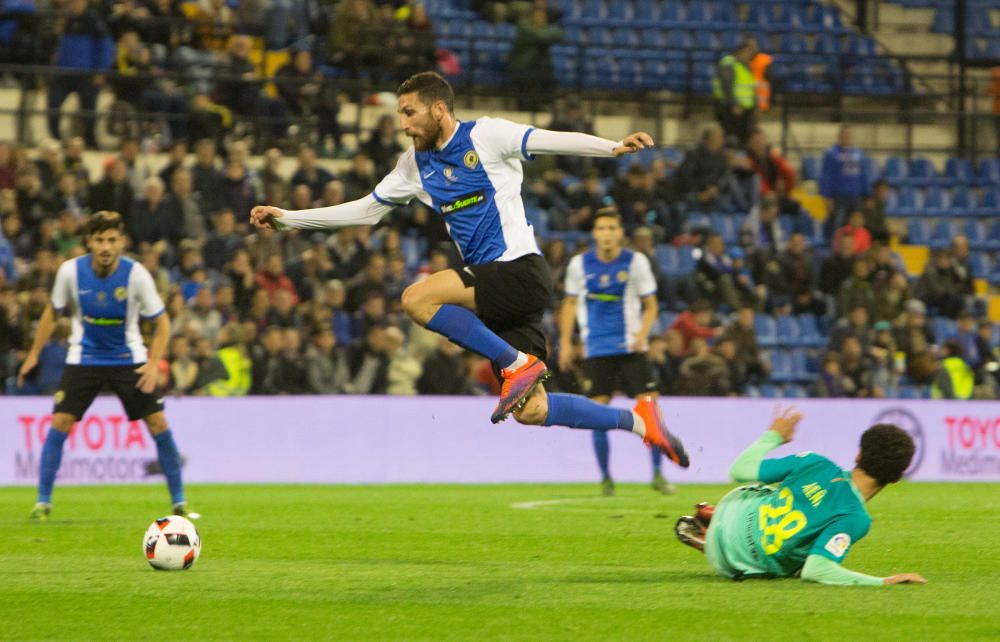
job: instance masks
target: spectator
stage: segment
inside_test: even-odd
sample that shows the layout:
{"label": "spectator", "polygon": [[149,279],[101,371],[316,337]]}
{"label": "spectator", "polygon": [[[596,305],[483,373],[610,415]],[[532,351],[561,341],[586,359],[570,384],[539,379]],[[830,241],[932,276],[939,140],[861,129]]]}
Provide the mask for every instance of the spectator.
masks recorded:
{"label": "spectator", "polygon": [[724,147],[724,136],[722,128],[716,125],[710,125],[704,131],[697,147],[687,152],[675,175],[677,189],[679,198],[686,202],[690,208],[701,211],[716,211],[723,208],[723,197],[728,189],[727,184],[731,179],[728,159]]}
{"label": "spectator", "polygon": [[932,397],[936,399],[969,400],[973,396],[975,380],[973,371],[970,367],[961,357],[962,352],[960,344],[955,339],[950,339],[945,342],[943,347],[944,353],[932,386]]}
{"label": "spectator", "polygon": [[286,327],[281,330],[281,348],[276,365],[268,372],[269,378],[265,383],[265,388],[272,394],[287,395],[304,394],[308,391],[305,365],[302,360],[301,349],[301,336],[298,328]]}
{"label": "spectator", "polygon": [[370,326],[363,340],[352,346],[348,350],[348,365],[351,379],[350,384],[351,388],[355,394],[386,394],[388,386],[388,375],[389,357],[387,353],[385,335],[386,329],[380,326]]}
{"label": "spectator", "polygon": [[960,283],[960,290],[964,295],[969,296],[974,295],[974,279],[972,273],[970,258],[969,238],[963,234],[953,236],[950,247],[953,269]]}
{"label": "spectator", "polygon": [[857,257],[853,263],[851,276],[843,282],[838,293],[838,310],[841,315],[846,315],[848,311],[858,306],[864,306],[868,312],[869,317],[873,315],[875,309],[876,295],[870,279],[870,261],[865,257]]}
{"label": "spectator", "polygon": [[68,339],[70,335],[70,319],[61,317],[56,323],[53,331],[48,341],[42,348],[38,358],[38,364],[18,393],[28,395],[51,395],[58,390],[65,368],[68,351]]}
{"label": "spectator", "polygon": [[0,190],[13,189],[15,175],[10,143],[0,142]]}
{"label": "spectator", "polygon": [[84,192],[81,188],[76,175],[65,170],[58,178],[56,186],[49,196],[47,206],[51,212],[69,212],[74,218],[82,221],[89,213],[84,196]]}
{"label": "spectator", "polygon": [[43,187],[37,168],[33,166],[27,166],[18,168],[15,177],[15,192],[16,208],[25,226],[29,231],[34,232],[39,224],[46,216]]}
{"label": "spectator", "polygon": [[895,390],[899,383],[899,375],[903,374],[897,363],[896,357],[897,349],[890,321],[878,321],[873,325],[874,341],[868,352],[871,358],[872,372],[872,383],[874,396],[881,398],[885,397],[890,391]]}
{"label": "spectator", "polygon": [[310,301],[315,298],[317,292],[332,274],[333,265],[326,247],[322,242],[318,242],[304,251],[288,265],[287,273],[302,301]]}
{"label": "spectator", "polygon": [[680,368],[687,355],[682,334],[677,329],[669,329],[662,337],[651,337],[649,344],[649,357],[657,382],[657,388],[661,395],[680,395]]}
{"label": "spectator", "polygon": [[199,372],[198,362],[194,358],[189,340],[185,336],[177,335],[172,338],[169,345],[169,367],[170,379],[169,392],[173,395],[186,395],[194,392]]}
{"label": "spectator", "polygon": [[393,169],[398,155],[404,151],[397,139],[397,133],[394,116],[387,114],[383,114],[379,118],[375,127],[371,132],[367,141],[363,144],[362,148],[375,165],[378,176],[387,174]]}
{"label": "spectator", "polygon": [[848,214],[861,206],[863,199],[869,195],[871,182],[865,163],[865,153],[853,144],[853,130],[848,126],[843,126],[839,131],[837,143],[824,152],[819,183],[820,194],[826,199],[827,216],[824,222],[824,237],[830,240],[834,231],[844,224]]}
{"label": "spectator", "polygon": [[[167,199],[170,218],[178,223],[181,229],[179,236],[192,239],[204,239],[207,234],[206,218],[202,211],[200,203],[193,191],[193,182],[191,173],[187,168],[181,167],[169,174],[172,182],[171,191]],[[212,267],[221,268],[221,263]]]}
{"label": "spectator", "polygon": [[689,309],[682,312],[676,317],[670,328],[679,332],[683,340],[683,347],[686,352],[691,350],[691,343],[695,338],[707,339],[714,338],[719,333],[717,328],[711,326],[713,314],[711,302],[700,298],[693,303]]}
{"label": "spectator", "polygon": [[172,193],[173,188],[173,174],[178,170],[186,167],[186,163],[188,151],[188,144],[186,140],[176,140],[169,146],[168,153],[167,164],[161,169],[158,175],[169,188]]}
{"label": "spectator", "polygon": [[422,373],[416,385],[418,393],[422,395],[466,395],[475,394],[465,373],[461,347],[442,336],[438,342],[435,350],[425,360],[422,367]]}
{"label": "spectator", "polygon": [[[583,107],[583,103],[577,96],[568,96],[564,102],[561,110],[557,109],[553,113],[551,121],[547,129],[554,131],[576,132],[590,134],[595,134],[593,122],[586,114]],[[575,176],[585,176],[592,172],[597,174],[595,165],[598,159],[579,156],[555,156],[556,167],[567,174]]]}
{"label": "spectator", "polygon": [[284,204],[289,196],[290,183],[280,170],[283,158],[280,150],[272,147],[266,150],[263,156],[264,164],[259,173],[263,199],[267,202],[272,203]]}
{"label": "spectator", "polygon": [[892,274],[887,284],[880,284],[876,283],[875,290],[874,317],[876,321],[892,321],[896,319],[904,312],[904,303],[912,297],[907,278],[901,272]]}
{"label": "spectator", "polygon": [[210,372],[218,372],[221,376],[209,378],[200,373],[199,380],[206,378],[203,390],[206,394],[217,397],[245,396],[250,393],[256,374],[255,369],[256,365],[251,358],[247,345],[247,338],[239,324],[228,324],[220,330],[219,339],[221,346],[214,356],[216,367],[206,369]]}
{"label": "spectator", "polygon": [[312,201],[318,200],[321,196],[324,188],[327,183],[335,178],[330,172],[317,164],[317,159],[315,149],[304,145],[300,150],[298,158],[299,164],[291,179],[292,188],[299,185],[305,185],[309,187]]}
{"label": "spectator", "polygon": [[926,321],[926,306],[919,299],[912,299],[906,302],[904,315],[896,329],[896,343],[900,351],[904,352],[906,372],[907,376],[916,383],[922,385],[932,383],[936,370],[934,352],[936,348],[936,343],[933,331]]}
{"label": "spectator", "polygon": [[284,273],[284,262],[283,257],[278,252],[267,257],[264,267],[256,274],[256,284],[271,296],[281,289],[291,294],[293,305],[298,303],[299,299],[296,291],[292,282]]}
{"label": "spectator", "polygon": [[756,313],[752,306],[741,306],[737,312],[735,319],[726,327],[723,336],[733,343],[733,355],[730,359],[738,362],[743,384],[737,389],[742,390],[746,383],[753,381],[761,382],[766,379],[769,371],[769,366],[762,358],[760,354],[754,322]]}
{"label": "spectator", "polygon": [[713,103],[717,120],[724,130],[725,136],[735,138],[740,146],[746,145],[750,136],[756,125],[756,81],[749,67],[758,50],[756,39],[746,36],[735,51],[722,57],[717,64],[712,82]]}
{"label": "spectator", "polygon": [[296,309],[296,301],[289,290],[280,289],[273,292],[271,296],[271,303],[267,310],[265,317],[265,322],[266,326],[271,327],[290,328],[299,326],[299,316]]}
{"label": "spectator", "polygon": [[[261,331],[259,343],[254,345],[252,360],[253,381],[251,394],[260,395],[271,393],[269,386],[277,376],[271,373],[279,368],[279,360],[283,344],[282,329],[275,326],[268,326]],[[264,294],[261,290],[257,292]]]}
{"label": "spectator", "polygon": [[841,356],[841,369],[844,376],[850,383],[850,396],[862,398],[869,398],[875,395],[873,387],[871,364],[857,337],[849,336],[843,341]]}
{"label": "spectator", "polygon": [[796,175],[795,171],[785,158],[776,150],[771,147],[763,130],[757,129],[750,136],[747,147],[747,158],[751,168],[756,174],[759,180],[759,192],[761,197],[766,197],[773,194],[776,198],[781,211],[788,214],[797,213],[801,206],[789,196],[796,186]]}
{"label": "spectator", "polygon": [[954,338],[958,343],[961,350],[960,355],[975,372],[985,359],[989,358],[988,342],[986,352],[980,351],[980,337],[977,330],[976,318],[971,312],[965,311],[958,316],[956,324],[957,334]]}
{"label": "spectator", "polygon": [[343,0],[337,6],[330,24],[328,35],[328,44],[332,63],[347,70],[353,78],[357,78],[363,70],[379,67],[384,61],[386,53],[384,49],[386,43],[380,40],[380,25],[376,7],[371,0]]}
{"label": "spectator", "polygon": [[835,252],[821,264],[818,284],[821,291],[825,294],[832,296],[838,295],[842,284],[852,275],[855,259],[853,235],[842,235],[835,247]]}
{"label": "spectator", "polygon": [[813,257],[803,234],[794,232],[790,237],[786,248],[774,259],[765,262],[761,268],[761,275],[760,279],[767,289],[770,297],[769,304],[773,309],[798,314],[808,313],[821,315],[826,309],[817,302],[814,296],[816,280]]}
{"label": "spectator", "polygon": [[280,96],[290,113],[303,120],[312,118],[318,131],[321,143],[329,136],[332,140],[336,150],[340,150],[342,133],[338,120],[340,107],[339,98],[313,63],[312,54],[308,49],[300,49],[294,53],[292,61],[278,69],[275,75],[275,82]]}
{"label": "spectator", "polygon": [[711,351],[704,339],[695,337],[690,344],[691,355],[683,363],[680,369],[679,394],[687,396],[724,396],[729,394],[732,390],[729,378],[729,368],[725,360],[720,356]]}
{"label": "spectator", "polygon": [[83,116],[85,142],[89,148],[97,148],[95,132],[95,113],[97,96],[106,71],[112,66],[113,46],[107,26],[96,9],[89,8],[87,0],[69,0],[68,11],[63,23],[55,60],[55,66],[70,73],[53,75],[49,81],[47,107],[49,111],[48,122],[49,133],[54,138],[60,138],[60,121],[62,105],[70,94],[77,94]]}
{"label": "spectator", "polygon": [[417,383],[422,374],[422,365],[420,361],[411,355],[408,349],[404,347],[405,337],[402,331],[398,327],[391,325],[385,329],[384,339],[386,352],[389,356],[387,394],[412,396],[417,394]]}
{"label": "spectator", "polygon": [[842,313],[843,317],[838,320],[830,332],[829,349],[838,353],[842,351],[844,342],[849,336],[859,340],[863,350],[867,351],[872,342],[872,328],[870,324],[870,315],[868,307],[863,303],[857,303]]}
{"label": "spectator", "polygon": [[815,383],[814,393],[816,397],[825,398],[840,398],[852,396],[853,391],[851,380],[843,375],[840,356],[836,351],[829,351],[824,355],[820,372]]}
{"label": "spectator", "polygon": [[119,146],[118,158],[124,161],[127,169],[128,176],[134,192],[138,193],[142,191],[145,181],[151,174],[150,168],[147,162],[140,158],[140,148],[138,140],[131,138],[125,138],[120,141]]}
{"label": "spectator", "polygon": [[378,182],[378,178],[375,174],[374,165],[365,152],[360,150],[353,154],[351,168],[343,176],[343,184],[345,188],[347,199],[356,200],[370,193]]}
{"label": "spectator", "polygon": [[872,193],[864,200],[862,211],[864,218],[864,227],[870,232],[872,241],[887,244],[890,238],[885,211],[890,191],[888,184],[884,179],[877,179],[872,186]]}
{"label": "spectator", "polygon": [[82,247],[79,235],[81,223],[71,212],[65,210],[59,213],[58,218],[57,229],[53,237],[53,241],[56,251],[62,256],[68,257],[73,255],[73,249]]}
{"label": "spectator", "polygon": [[762,198],[759,203],[751,209],[742,226],[741,233],[741,245],[751,249],[756,263],[761,264],[776,256],[785,249],[785,237],[779,221],[780,204],[777,197],[772,194]]}
{"label": "spectator", "polygon": [[562,40],[562,30],[556,25],[549,25],[548,12],[544,5],[536,5],[531,10],[528,17],[519,21],[515,38],[508,56],[507,67],[511,84],[518,88],[517,99],[518,110],[537,111],[542,108],[555,82],[550,55],[550,47]]}
{"label": "spectator", "polygon": [[214,214],[221,206],[221,199],[223,191],[223,178],[217,167],[216,154],[216,143],[210,139],[199,139],[195,145],[195,162],[191,169],[193,179],[194,191],[198,196],[204,211],[208,214]]}
{"label": "spectator", "polygon": [[713,232],[708,235],[700,258],[697,265],[695,277],[699,290],[703,296],[709,299],[716,305],[727,305],[731,309],[737,309],[742,303],[744,288],[737,281],[738,276],[732,260],[727,254],[722,237],[718,234]]}
{"label": "spectator", "polygon": [[748,382],[748,376],[743,362],[736,358],[736,346],[734,341],[730,338],[724,335],[718,341],[715,346],[713,351],[715,355],[722,359],[728,369],[727,377],[729,385],[726,395],[737,396],[742,394]]}
{"label": "spectator", "polygon": [[854,238],[853,247],[853,251],[856,256],[864,255],[871,248],[871,236],[868,230],[864,226],[864,215],[861,210],[855,208],[850,214],[847,223],[835,231],[832,243],[832,247],[838,247],[843,236],[851,236]]}
{"label": "spectator", "polygon": [[336,337],[330,328],[320,328],[313,333],[310,344],[305,353],[305,363],[307,390],[313,394],[339,394],[350,392],[348,385],[348,373],[346,357],[338,347]]}
{"label": "spectator", "polygon": [[351,345],[355,337],[352,330],[353,322],[350,316],[344,309],[344,304],[346,300],[346,289],[342,281],[338,279],[331,279],[325,283],[325,303],[331,313],[330,324],[339,344],[344,345]]}
{"label": "spectator", "polygon": [[965,297],[972,294],[969,284],[969,275],[962,266],[957,265],[953,260],[948,249],[932,250],[932,256],[915,287],[915,295],[939,314],[955,319],[965,305]]}
{"label": "spectator", "polygon": [[63,161],[64,171],[72,173],[76,178],[82,192],[86,194],[90,181],[90,175],[84,159],[85,143],[82,137],[78,136],[73,136],[65,142],[63,153]]}
{"label": "spectator", "polygon": [[256,189],[246,166],[239,162],[231,159],[227,162],[222,180],[222,192],[220,200],[221,207],[239,213],[244,217],[248,216],[251,209],[258,202]]}
{"label": "spectator", "polygon": [[141,197],[136,201],[132,218],[128,229],[133,243],[138,246],[144,243],[153,244],[163,241],[176,245],[180,240],[181,223],[173,218],[171,210],[165,196],[165,190],[162,180],[155,176],[149,176],[144,184]]}
{"label": "spectator", "polygon": [[367,299],[370,292],[375,292],[384,295],[385,287],[387,262],[384,256],[377,254],[371,254],[364,272],[358,274],[347,284],[348,290],[346,308],[350,310],[355,310]]}
{"label": "spectator", "polygon": [[359,337],[366,335],[368,328],[374,325],[385,326],[388,320],[386,298],[382,292],[377,290],[372,290],[367,293],[364,301],[353,315],[351,332],[352,336]]}

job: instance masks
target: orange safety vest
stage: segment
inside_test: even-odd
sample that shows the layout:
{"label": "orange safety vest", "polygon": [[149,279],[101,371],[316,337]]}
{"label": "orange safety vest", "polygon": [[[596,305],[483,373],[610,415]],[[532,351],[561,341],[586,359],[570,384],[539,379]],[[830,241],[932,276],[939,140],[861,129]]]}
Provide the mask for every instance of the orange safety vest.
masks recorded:
{"label": "orange safety vest", "polygon": [[765,74],[773,59],[770,55],[761,52],[756,54],[750,63],[750,70],[756,82],[755,89],[758,109],[762,111],[766,111],[770,108],[771,92],[771,85],[766,79]]}
{"label": "orange safety vest", "polygon": [[991,77],[991,85],[989,93],[993,98],[992,110],[995,115],[1000,115],[1000,66],[992,68]]}

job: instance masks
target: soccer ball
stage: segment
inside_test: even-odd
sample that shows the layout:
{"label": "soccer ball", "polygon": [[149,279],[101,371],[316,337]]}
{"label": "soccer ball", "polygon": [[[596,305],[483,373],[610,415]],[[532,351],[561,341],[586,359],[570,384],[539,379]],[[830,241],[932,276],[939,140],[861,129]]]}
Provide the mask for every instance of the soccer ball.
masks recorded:
{"label": "soccer ball", "polygon": [[192,522],[183,517],[171,515],[154,521],[146,531],[143,542],[143,554],[151,566],[158,570],[185,570],[191,568],[200,555],[201,541],[198,531]]}

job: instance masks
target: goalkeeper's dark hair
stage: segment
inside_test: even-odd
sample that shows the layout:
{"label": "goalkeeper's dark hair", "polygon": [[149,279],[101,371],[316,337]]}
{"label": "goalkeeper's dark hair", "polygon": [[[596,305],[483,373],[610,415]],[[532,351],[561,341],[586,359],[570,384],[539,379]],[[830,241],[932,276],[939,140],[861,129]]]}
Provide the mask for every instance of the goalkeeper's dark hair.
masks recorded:
{"label": "goalkeeper's dark hair", "polygon": [[454,92],[450,84],[438,73],[430,71],[415,74],[411,76],[400,85],[397,91],[397,97],[406,94],[416,92],[421,102],[431,106],[438,101],[443,101],[450,113],[454,113]]}
{"label": "goalkeeper's dark hair", "polygon": [[856,465],[883,486],[899,481],[910,464],[915,451],[915,445],[909,434],[894,424],[881,423],[872,426],[863,433],[860,444],[860,454]]}
{"label": "goalkeeper's dark hair", "polygon": [[124,235],[125,229],[124,222],[122,217],[118,212],[102,210],[91,214],[85,223],[82,230],[82,237],[86,239],[95,234],[111,230],[116,230]]}

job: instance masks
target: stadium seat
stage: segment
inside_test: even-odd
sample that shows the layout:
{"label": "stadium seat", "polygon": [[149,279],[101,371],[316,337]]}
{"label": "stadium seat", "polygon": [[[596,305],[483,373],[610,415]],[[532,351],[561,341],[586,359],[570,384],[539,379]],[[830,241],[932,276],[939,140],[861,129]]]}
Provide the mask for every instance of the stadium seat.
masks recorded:
{"label": "stadium seat", "polygon": [[778,344],[777,324],[774,318],[765,314],[756,314],[754,321],[754,327],[758,342],[761,347],[772,347]]}
{"label": "stadium seat", "polygon": [[[679,2],[667,2],[663,5],[661,14],[658,22],[662,27],[673,28],[684,27],[687,23],[687,18],[685,9],[683,3]],[[648,2],[651,0],[644,0]]]}
{"label": "stadium seat", "polygon": [[962,232],[961,221],[955,220],[939,220],[934,226],[927,241],[927,245],[933,249],[943,249],[948,247],[951,243],[952,238],[956,235]]}
{"label": "stadium seat", "polygon": [[820,159],[816,157],[806,156],[802,158],[802,180],[813,180],[818,181],[820,177],[821,165]]}
{"label": "stadium seat", "polygon": [[811,314],[803,314],[798,317],[798,323],[800,334],[800,344],[806,347],[821,347],[827,345],[827,339],[823,334],[820,328],[816,317]]}
{"label": "stadium seat", "polygon": [[1000,189],[990,189],[983,192],[983,199],[980,207],[977,211],[977,215],[991,217],[1000,216]]}
{"label": "stadium seat", "polygon": [[978,203],[975,193],[963,185],[955,189],[951,196],[950,213],[953,216],[974,216],[978,215]]}
{"label": "stadium seat", "polygon": [[972,181],[974,174],[971,163],[968,159],[951,157],[946,162],[942,179],[947,179],[952,185],[967,185]]}
{"label": "stadium seat", "polygon": [[788,351],[781,349],[774,349],[770,351],[771,372],[770,377],[771,381],[778,383],[789,383],[797,380],[797,376],[793,370],[793,365],[791,356]]}
{"label": "stadium seat", "polygon": [[887,204],[886,211],[887,215],[891,217],[896,216],[906,217],[919,215],[919,209],[922,205],[922,198],[917,190],[911,187],[903,187],[896,191],[894,195]]}
{"label": "stadium seat", "polygon": [[887,181],[890,186],[899,187],[907,184],[907,178],[908,166],[903,158],[896,156],[890,156],[885,162],[882,178]]}
{"label": "stadium seat", "polygon": [[765,398],[780,398],[782,395],[781,389],[777,386],[770,384],[764,384],[760,386],[759,391],[760,397]]}
{"label": "stadium seat", "polygon": [[688,5],[685,17],[685,24],[692,28],[710,28],[713,19],[710,5],[703,0],[691,0]]}
{"label": "stadium seat", "polygon": [[976,182],[981,185],[1000,185],[1000,158],[993,158],[980,161],[977,172]]}
{"label": "stadium seat", "polygon": [[974,278],[980,278],[987,279],[993,272],[993,264],[988,254],[980,251],[972,251],[969,258],[971,271]]}
{"label": "stadium seat", "polygon": [[1000,220],[996,220],[989,224],[989,228],[986,234],[984,241],[985,249],[992,250],[1000,250]]}
{"label": "stadium seat", "polygon": [[973,219],[969,219],[965,221],[962,230],[969,241],[970,248],[974,250],[984,250],[988,249],[986,230],[984,222]]}
{"label": "stadium seat", "polygon": [[806,398],[809,396],[805,387],[797,384],[788,384],[783,387],[783,397],[790,398]]}
{"label": "stadium seat", "polygon": [[797,318],[791,315],[779,315],[775,317],[778,345],[786,347],[797,347],[801,345],[801,333]]}
{"label": "stadium seat", "polygon": [[920,187],[924,187],[932,185],[937,182],[937,174],[932,162],[928,159],[924,158],[915,158],[910,161],[908,169],[907,183]]}
{"label": "stadium seat", "polygon": [[691,37],[688,32],[677,29],[666,31],[666,35],[664,41],[664,46],[669,49],[681,49],[686,50],[692,48]]}
{"label": "stadium seat", "polygon": [[955,338],[958,334],[956,322],[952,319],[946,317],[938,316],[933,318],[932,323],[932,327],[935,337],[935,341],[939,344],[950,338]]}
{"label": "stadium seat", "polygon": [[927,245],[930,238],[930,234],[928,228],[929,221],[917,219],[909,219],[907,226],[907,243],[913,245]]}
{"label": "stadium seat", "polygon": [[937,217],[949,215],[949,207],[950,203],[948,193],[940,187],[934,186],[927,189],[925,193],[922,206],[919,211],[919,215],[929,217]]}

